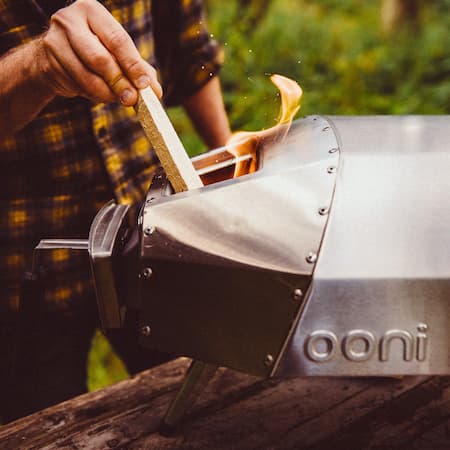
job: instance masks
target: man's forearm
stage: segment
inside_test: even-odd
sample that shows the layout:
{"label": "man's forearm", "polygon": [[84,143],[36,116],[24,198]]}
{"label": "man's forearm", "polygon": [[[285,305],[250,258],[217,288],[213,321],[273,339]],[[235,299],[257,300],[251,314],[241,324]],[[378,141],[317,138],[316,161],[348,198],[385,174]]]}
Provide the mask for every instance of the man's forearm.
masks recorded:
{"label": "man's forearm", "polygon": [[210,149],[219,147],[225,145],[231,134],[227,115],[224,106],[218,77],[214,77],[209,82],[193,95],[186,100],[183,105],[199,134]]}
{"label": "man's forearm", "polygon": [[0,100],[1,104],[0,113],[0,138],[5,137],[12,134],[29,123],[54,96],[49,88],[42,81],[39,72],[38,61],[36,53],[38,46],[38,40],[36,40],[12,50],[3,56],[0,60]]}

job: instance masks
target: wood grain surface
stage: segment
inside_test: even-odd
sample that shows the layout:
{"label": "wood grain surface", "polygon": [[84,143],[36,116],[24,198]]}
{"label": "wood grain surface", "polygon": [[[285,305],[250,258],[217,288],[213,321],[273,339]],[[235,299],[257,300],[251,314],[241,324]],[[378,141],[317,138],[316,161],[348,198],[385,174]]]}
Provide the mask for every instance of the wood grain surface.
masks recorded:
{"label": "wood grain surface", "polygon": [[220,368],[193,408],[173,435],[167,436],[160,434],[160,422],[180,383],[190,360],[181,358],[142,373],[135,377],[99,391],[83,395],[2,427],[0,431],[0,448],[5,449],[277,449],[370,449],[447,450],[450,446],[450,377],[406,377],[402,379],[364,378],[328,378],[261,379],[226,369]]}

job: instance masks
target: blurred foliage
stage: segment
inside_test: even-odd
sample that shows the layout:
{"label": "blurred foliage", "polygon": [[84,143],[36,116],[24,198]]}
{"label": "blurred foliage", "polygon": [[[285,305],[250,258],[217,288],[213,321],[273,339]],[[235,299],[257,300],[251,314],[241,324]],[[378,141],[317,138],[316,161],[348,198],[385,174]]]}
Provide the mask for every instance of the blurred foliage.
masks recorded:
{"label": "blurred foliage", "polygon": [[[418,28],[399,27],[393,34],[383,35],[380,12],[381,0],[320,0],[316,1],[296,0],[229,0],[225,2],[218,0],[206,0],[210,32],[222,43],[226,56],[226,61],[221,74],[225,100],[233,130],[256,130],[272,126],[278,114],[279,98],[276,90],[267,77],[275,72],[297,80],[304,90],[302,115],[319,114],[450,114],[450,0],[421,1]],[[194,153],[204,149],[181,111],[176,110],[169,113],[189,152]]]}
{"label": "blurred foliage", "polygon": [[[279,94],[268,78],[271,73],[282,74],[298,81],[304,91],[301,114],[450,114],[450,0],[432,0],[420,2],[419,28],[402,27],[392,34],[386,35],[382,32],[380,8],[381,0],[226,0],[206,0],[210,32],[221,42],[226,54],[226,61],[221,74],[225,102],[233,130],[257,130],[272,126],[278,115]],[[90,356],[89,387],[93,389],[109,384],[126,376],[125,368],[114,355],[103,337],[98,333]],[[168,112],[189,153],[195,154],[205,149],[181,109],[176,108]]]}
{"label": "blurred foliage", "polygon": [[117,355],[116,356],[108,342],[100,331],[97,331],[92,342],[92,347],[88,359],[88,388],[90,392],[100,388],[107,386],[128,377],[127,371],[124,365]]}

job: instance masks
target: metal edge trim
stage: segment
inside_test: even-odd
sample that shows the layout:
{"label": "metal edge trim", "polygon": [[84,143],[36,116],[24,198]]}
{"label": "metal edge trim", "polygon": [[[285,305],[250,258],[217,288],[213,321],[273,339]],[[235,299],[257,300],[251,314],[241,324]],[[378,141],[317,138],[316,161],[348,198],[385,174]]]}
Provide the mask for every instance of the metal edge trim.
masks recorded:
{"label": "metal edge trim", "polygon": [[[313,283],[314,279],[314,273],[317,266],[317,262],[315,263],[311,276],[311,280],[303,301],[299,308],[296,316],[292,323],[291,327],[287,334],[286,338],[279,351],[272,369],[269,374],[269,378],[276,375],[278,371],[280,363],[291,340],[294,335],[303,313],[309,301],[314,285]],[[335,195],[338,170],[334,173],[334,183],[330,199],[329,211],[327,217],[318,248],[317,253],[317,258],[320,258],[321,250],[333,205],[334,195]],[[314,116],[322,119],[326,121],[333,131],[333,133],[335,140],[337,150],[336,154],[337,158],[336,168],[338,169],[341,159],[341,141],[332,121],[328,116]]]}

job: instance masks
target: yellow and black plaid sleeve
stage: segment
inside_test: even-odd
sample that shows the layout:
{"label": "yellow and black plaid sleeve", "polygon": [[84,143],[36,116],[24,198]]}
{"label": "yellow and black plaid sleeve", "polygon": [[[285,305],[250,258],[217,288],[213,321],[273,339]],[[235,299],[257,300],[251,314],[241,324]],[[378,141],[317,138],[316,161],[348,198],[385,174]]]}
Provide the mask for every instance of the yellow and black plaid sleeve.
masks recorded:
{"label": "yellow and black plaid sleeve", "polygon": [[162,1],[154,0],[152,6],[156,60],[162,79],[165,104],[169,106],[178,104],[201,88],[205,84],[218,72],[223,62],[223,51],[216,41],[212,39],[207,29],[203,6],[203,2],[199,0],[168,0]]}
{"label": "yellow and black plaid sleeve", "polygon": [[[21,281],[26,270],[30,270],[33,249],[42,238],[86,238],[93,218],[101,205],[112,198],[124,203],[133,203],[141,200],[151,180],[155,159],[151,146],[142,131],[131,108],[125,108],[118,104],[93,104],[86,99],[57,97],[43,109],[32,122],[12,136],[0,136],[0,171],[2,182],[0,193],[0,323],[17,309]],[[42,260],[47,277],[45,300],[49,307],[69,312],[87,299],[95,305],[88,258],[80,252],[59,251],[46,254]],[[0,0],[0,49],[2,54],[15,47],[29,41],[46,29],[49,18],[34,0]],[[143,55],[151,61],[152,55],[151,13],[149,0],[104,0],[104,4],[131,34]]]}

